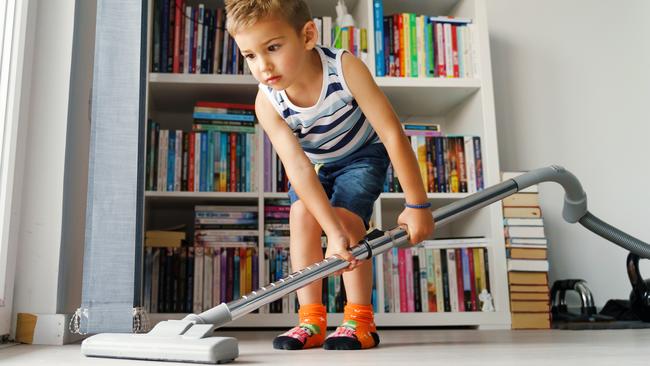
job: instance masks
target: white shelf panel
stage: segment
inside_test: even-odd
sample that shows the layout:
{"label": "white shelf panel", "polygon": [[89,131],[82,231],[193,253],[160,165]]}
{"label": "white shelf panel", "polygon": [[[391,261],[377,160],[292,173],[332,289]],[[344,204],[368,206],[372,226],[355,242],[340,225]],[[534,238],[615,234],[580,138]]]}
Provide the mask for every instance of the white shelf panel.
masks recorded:
{"label": "white shelf panel", "polygon": [[264,198],[270,198],[283,199],[288,198],[288,193],[286,192],[266,192],[262,195],[264,195]]}
{"label": "white shelf panel", "polygon": [[257,81],[250,75],[190,74],[149,73],[150,109],[165,112],[184,112],[191,113],[197,100],[216,100],[239,103],[253,103],[258,87]]}
{"label": "white shelf panel", "polygon": [[[427,198],[433,200],[438,200],[436,199],[445,200],[461,199],[472,195],[469,193],[427,193]],[[387,200],[403,200],[405,196],[404,193],[380,193],[380,199]]]}
{"label": "white shelf panel", "polygon": [[[375,324],[380,327],[385,326],[389,327],[394,326],[478,326],[510,328],[510,314],[505,312],[458,312],[456,313],[375,313]],[[223,327],[289,327],[294,326],[297,319],[297,314],[261,314],[251,313],[233,321]],[[187,314],[177,313],[153,313],[148,315],[152,326],[161,321],[172,319],[181,319]],[[341,323],[343,318],[343,313],[328,313],[328,326],[334,327]]]}
{"label": "white shelf panel", "polygon": [[377,83],[389,99],[397,114],[401,116],[415,115],[422,116],[439,116],[444,115],[480,89],[482,84],[479,79],[426,78],[377,77]]}
{"label": "white shelf panel", "polygon": [[193,200],[214,199],[223,200],[256,200],[260,195],[256,192],[171,192],[145,191],[145,198],[148,200],[161,200],[168,201],[173,199],[190,201]]}

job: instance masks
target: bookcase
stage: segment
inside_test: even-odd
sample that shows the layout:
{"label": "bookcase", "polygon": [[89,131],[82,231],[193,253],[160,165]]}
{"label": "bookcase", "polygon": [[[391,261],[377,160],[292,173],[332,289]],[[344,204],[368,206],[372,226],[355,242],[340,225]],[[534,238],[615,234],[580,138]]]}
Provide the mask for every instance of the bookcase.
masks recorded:
{"label": "bookcase", "polygon": [[[484,187],[498,183],[500,178],[488,31],[484,0],[382,0],[384,14],[405,13],[451,16],[471,19],[475,29],[474,48],[479,76],[475,78],[403,77],[375,77],[376,82],[388,97],[400,118],[426,120],[439,124],[445,134],[480,136],[481,141]],[[501,203],[497,203],[462,218],[436,230],[434,237],[484,237],[489,266],[490,286],[495,312],[384,313],[382,258],[377,258],[376,285],[379,312],[375,316],[377,326],[473,326],[481,328],[511,328]],[[197,100],[210,100],[237,103],[253,103],[257,90],[257,83],[251,75],[160,73],[148,72],[146,93],[147,117],[155,120],[163,128],[189,130],[192,124],[192,108]],[[163,227],[183,223],[191,225],[193,206],[200,204],[235,204],[256,205],[259,211],[259,252],[263,254],[264,206],[267,199],[287,197],[286,193],[263,193],[263,174],[257,174],[257,192],[145,192],[144,228]],[[346,4],[358,27],[367,28],[367,64],[372,74],[376,76],[373,23],[373,0],[345,0]],[[383,193],[376,202],[373,221],[378,228],[386,230],[393,227],[402,208],[404,197],[402,193]],[[281,327],[295,325],[296,316],[292,314],[263,314],[251,313],[230,324],[237,327]],[[336,20],[335,0],[307,0],[314,17],[329,16]],[[428,193],[428,198],[435,209],[467,196],[469,193]],[[148,65],[151,65],[153,2],[149,1]],[[161,320],[182,318],[185,314],[153,313],[149,316],[153,323]],[[205,4],[209,8],[223,7],[223,1],[207,0],[202,1],[186,0],[187,5]],[[329,314],[329,324],[334,325],[341,321],[343,314]],[[262,154],[264,140],[259,130],[257,136],[257,152]],[[258,260],[261,275],[264,261],[260,253]],[[256,159],[258,172],[263,159]]]}

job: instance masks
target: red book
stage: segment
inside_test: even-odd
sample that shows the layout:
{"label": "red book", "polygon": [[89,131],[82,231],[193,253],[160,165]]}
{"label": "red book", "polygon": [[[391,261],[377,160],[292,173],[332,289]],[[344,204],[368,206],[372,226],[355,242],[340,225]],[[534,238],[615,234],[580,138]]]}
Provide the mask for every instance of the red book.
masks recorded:
{"label": "red book", "polygon": [[459,76],[459,68],[458,51],[457,30],[457,25],[451,25],[452,41],[453,63],[454,77],[458,78]]}
{"label": "red book", "polygon": [[194,177],[195,171],[194,167],[195,161],[195,133],[189,133],[189,140],[188,147],[189,151],[188,168],[188,176],[187,191],[194,191]]}
{"label": "red book", "polygon": [[435,76],[440,77],[446,77],[445,51],[444,36],[444,31],[442,23],[434,23],[435,48],[435,52],[437,71]]}
{"label": "red book", "polygon": [[198,101],[197,101],[195,104],[196,107],[214,108],[233,109],[238,109],[254,111],[256,106],[253,104],[228,103],[222,102]]}
{"label": "red book", "polygon": [[237,174],[236,170],[237,162],[236,150],[237,142],[237,138],[236,133],[232,132],[230,134],[230,166],[231,164],[230,171],[230,187],[229,191],[234,192],[236,191],[236,186]]}
{"label": "red book", "polygon": [[462,256],[461,249],[455,249],[456,261],[455,260],[456,266],[457,287],[458,299],[459,312],[465,312],[464,291],[463,277]]}
{"label": "red book", "polygon": [[181,12],[182,0],[175,0],[174,13],[174,25],[173,58],[173,73],[180,73],[180,41],[181,19]]}
{"label": "red book", "polygon": [[467,251],[469,267],[470,281],[471,295],[471,299],[472,311],[478,311],[477,302],[477,296],[475,279],[474,254],[474,248],[466,248]]}
{"label": "red book", "polygon": [[399,40],[399,76],[403,77],[406,76],[405,67],[405,54],[404,35],[404,31],[403,18],[401,14],[394,14],[397,19],[398,28],[399,36],[398,34]]}

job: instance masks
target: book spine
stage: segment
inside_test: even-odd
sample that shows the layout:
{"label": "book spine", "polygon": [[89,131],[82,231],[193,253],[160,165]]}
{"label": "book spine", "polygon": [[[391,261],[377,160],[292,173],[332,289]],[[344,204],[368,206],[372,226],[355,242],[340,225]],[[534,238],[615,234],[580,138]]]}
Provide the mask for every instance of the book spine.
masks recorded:
{"label": "book spine", "polygon": [[462,260],[462,252],[460,248],[454,250],[455,254],[456,274],[456,279],[458,302],[458,311],[463,312],[465,311],[464,286],[464,266]]}
{"label": "book spine", "polygon": [[442,277],[442,283],[444,306],[444,312],[451,312],[451,299],[450,282],[450,278],[448,268],[447,250],[441,248],[440,253],[440,261]]}
{"label": "book spine", "polygon": [[375,58],[376,76],[380,77],[385,76],[384,53],[384,47],[383,10],[383,0],[373,0],[373,14],[375,33]]}
{"label": "book spine", "polygon": [[483,170],[482,161],[482,156],[480,138],[481,137],[475,136],[473,137],[474,151],[474,155],[476,175],[477,185],[477,190],[483,190],[484,188]]}
{"label": "book spine", "polygon": [[172,14],[174,14],[173,53],[173,62],[172,69],[173,73],[180,73],[180,46],[181,24],[181,12],[182,0],[175,0],[175,3]]}
{"label": "book spine", "polygon": [[478,295],[476,289],[476,274],[474,257],[475,249],[473,248],[467,248],[466,251],[467,251],[469,271],[470,289],[470,295],[471,311],[477,311],[479,310],[477,306],[478,300]]}
{"label": "book spine", "polygon": [[406,250],[407,249],[399,249],[398,252],[399,289],[400,308],[400,312],[408,312],[409,306],[408,308],[407,285]]}
{"label": "book spine", "polygon": [[447,249],[447,264],[449,287],[450,298],[451,312],[459,312],[458,286],[457,274],[456,265],[456,260],[455,249]]}

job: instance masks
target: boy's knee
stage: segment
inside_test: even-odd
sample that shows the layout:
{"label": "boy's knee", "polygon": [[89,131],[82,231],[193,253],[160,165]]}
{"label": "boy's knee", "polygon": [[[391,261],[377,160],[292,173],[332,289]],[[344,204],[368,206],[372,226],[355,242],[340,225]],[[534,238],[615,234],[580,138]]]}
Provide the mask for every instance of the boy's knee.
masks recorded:
{"label": "boy's knee", "polygon": [[291,205],[290,214],[290,219],[293,223],[297,223],[303,225],[318,225],[318,224],[313,215],[309,211],[301,200],[295,202]]}

